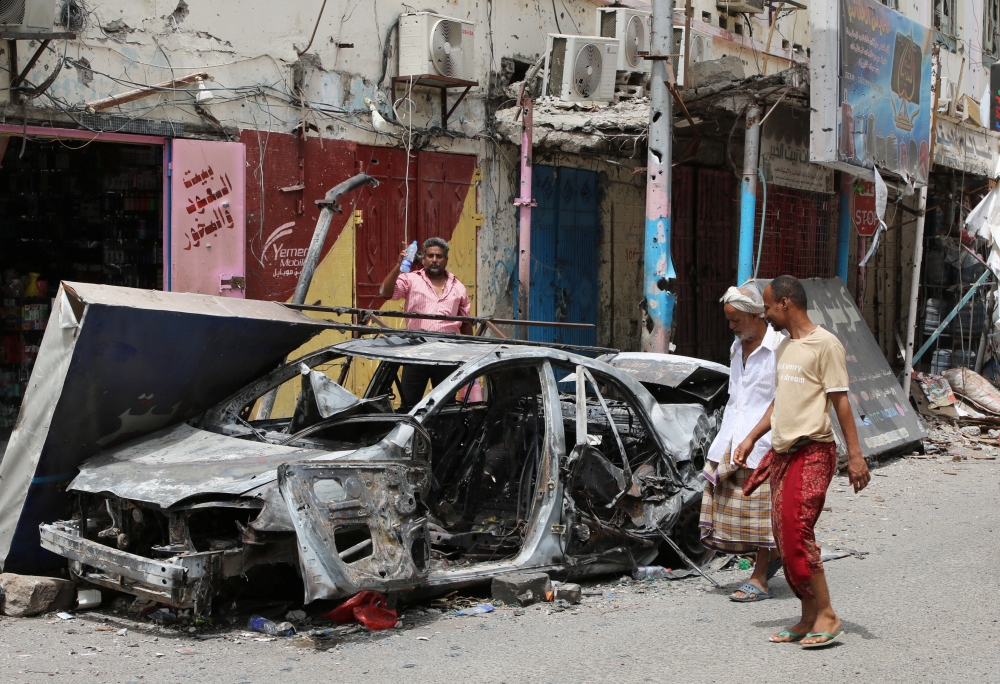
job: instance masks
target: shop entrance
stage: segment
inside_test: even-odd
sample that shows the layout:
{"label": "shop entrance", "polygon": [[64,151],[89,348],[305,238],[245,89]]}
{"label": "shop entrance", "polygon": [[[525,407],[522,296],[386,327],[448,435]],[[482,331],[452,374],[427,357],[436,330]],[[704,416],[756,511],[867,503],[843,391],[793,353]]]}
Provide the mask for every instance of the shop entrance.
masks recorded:
{"label": "shop entrance", "polygon": [[163,290],[163,145],[76,140],[30,139],[0,136],[0,273],[3,281],[0,335],[0,445],[8,440],[49,315],[52,300],[62,280]]}

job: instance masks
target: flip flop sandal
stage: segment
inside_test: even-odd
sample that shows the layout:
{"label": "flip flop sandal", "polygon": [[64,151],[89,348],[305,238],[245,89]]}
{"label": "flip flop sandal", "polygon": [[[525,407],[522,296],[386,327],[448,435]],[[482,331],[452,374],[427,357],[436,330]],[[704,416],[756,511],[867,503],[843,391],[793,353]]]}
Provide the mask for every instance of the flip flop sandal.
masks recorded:
{"label": "flip flop sandal", "polygon": [[820,637],[826,637],[828,640],[820,642],[807,644],[799,644],[804,649],[809,649],[826,647],[835,642],[844,634],[844,630],[842,628],[833,634],[827,633],[808,633],[805,638]]}
{"label": "flip flop sandal", "polygon": [[777,559],[769,562],[766,575],[766,579],[769,581],[775,576],[782,567],[782,560],[780,557]]}
{"label": "flip flop sandal", "polygon": [[730,600],[737,602],[753,602],[773,598],[773,591],[765,592],[760,588],[747,581],[735,591],[743,592],[746,595],[742,597],[736,597],[734,594],[729,596]]}
{"label": "flip flop sandal", "polygon": [[802,640],[804,636],[786,630],[781,632],[776,636],[781,637],[792,637],[791,641],[775,641],[773,636],[769,638],[769,641],[773,643],[796,643]]}

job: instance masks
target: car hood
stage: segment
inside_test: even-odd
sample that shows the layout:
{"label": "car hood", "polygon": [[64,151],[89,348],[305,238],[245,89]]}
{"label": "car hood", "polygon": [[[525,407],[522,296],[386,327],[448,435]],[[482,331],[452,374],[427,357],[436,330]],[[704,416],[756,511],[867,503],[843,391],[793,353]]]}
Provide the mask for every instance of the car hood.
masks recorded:
{"label": "car hood", "polygon": [[662,386],[680,390],[700,400],[709,401],[715,398],[720,392],[728,387],[729,375],[729,368],[717,363],[701,359],[670,354],[639,352],[625,352],[601,357],[603,361],[643,383]]}
{"label": "car hood", "polygon": [[79,474],[69,485],[70,490],[88,493],[110,493],[121,498],[149,503],[166,509],[192,496],[213,495],[239,496],[276,481],[278,467],[284,464],[316,460],[325,461],[353,454],[357,450],[331,451],[283,446],[245,440],[195,428],[187,424],[181,424],[157,432],[92,458],[81,465]]}

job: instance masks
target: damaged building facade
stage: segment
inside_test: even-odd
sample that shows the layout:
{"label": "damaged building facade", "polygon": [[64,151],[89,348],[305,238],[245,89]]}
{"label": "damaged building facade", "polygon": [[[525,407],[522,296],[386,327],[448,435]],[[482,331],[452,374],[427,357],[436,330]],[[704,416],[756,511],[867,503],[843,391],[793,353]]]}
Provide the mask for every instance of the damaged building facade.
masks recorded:
{"label": "damaged building facade", "polygon": [[[535,0],[443,0],[426,15],[401,2],[369,3],[347,0],[264,7],[251,13],[213,0],[92,3],[25,0],[25,14],[0,18],[0,58],[3,62],[0,268],[5,273],[1,431],[13,426],[54,291],[65,280],[288,302],[297,282],[326,190],[361,171],[380,181],[352,193],[335,219],[305,301],[312,303],[395,309],[378,296],[378,283],[394,264],[402,243],[437,235],[452,241],[450,268],[468,287],[474,313],[513,317],[516,311],[522,122],[516,102],[524,93],[534,98],[530,318],[596,324],[594,331],[538,332],[539,339],[638,350],[641,338],[649,79],[649,3],[563,0],[553,7]],[[675,84],[671,249],[676,277],[669,285],[677,296],[673,340],[677,352],[724,361],[730,338],[716,300],[739,272],[742,175],[755,180],[753,276],[842,277],[891,364],[901,368],[915,246],[916,193],[911,195],[897,155],[880,159],[892,196],[880,245],[864,268],[856,267],[872,242],[855,234],[871,214],[870,168],[817,165],[810,135],[819,85],[814,9],[798,2],[693,0],[673,6]],[[928,70],[934,51],[936,103],[929,174],[928,215],[920,310],[927,320],[960,298],[964,282],[937,275],[938,254],[963,251],[946,240],[996,167],[997,138],[987,130],[989,68],[1000,50],[993,5],[982,0],[933,0],[899,7],[841,1],[831,11],[846,14],[877,6],[926,27],[930,40],[917,61]],[[969,354],[977,333],[974,310],[968,327],[934,341],[936,351]],[[747,168],[744,144],[748,111],[761,110],[758,162]],[[852,117],[850,139],[867,140],[868,116],[859,110]],[[571,88],[569,57],[593,84],[578,93]],[[308,343],[310,351],[343,338],[332,331]]]}

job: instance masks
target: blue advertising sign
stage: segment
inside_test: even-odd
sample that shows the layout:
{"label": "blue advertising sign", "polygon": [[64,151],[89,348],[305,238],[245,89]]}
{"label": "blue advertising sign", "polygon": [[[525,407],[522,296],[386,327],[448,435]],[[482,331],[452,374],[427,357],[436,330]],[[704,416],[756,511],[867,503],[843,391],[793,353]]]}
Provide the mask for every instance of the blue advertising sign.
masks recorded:
{"label": "blue advertising sign", "polygon": [[838,161],[871,169],[875,165],[920,183],[926,183],[930,164],[931,96],[931,60],[932,32],[875,0],[841,0],[840,106]]}

